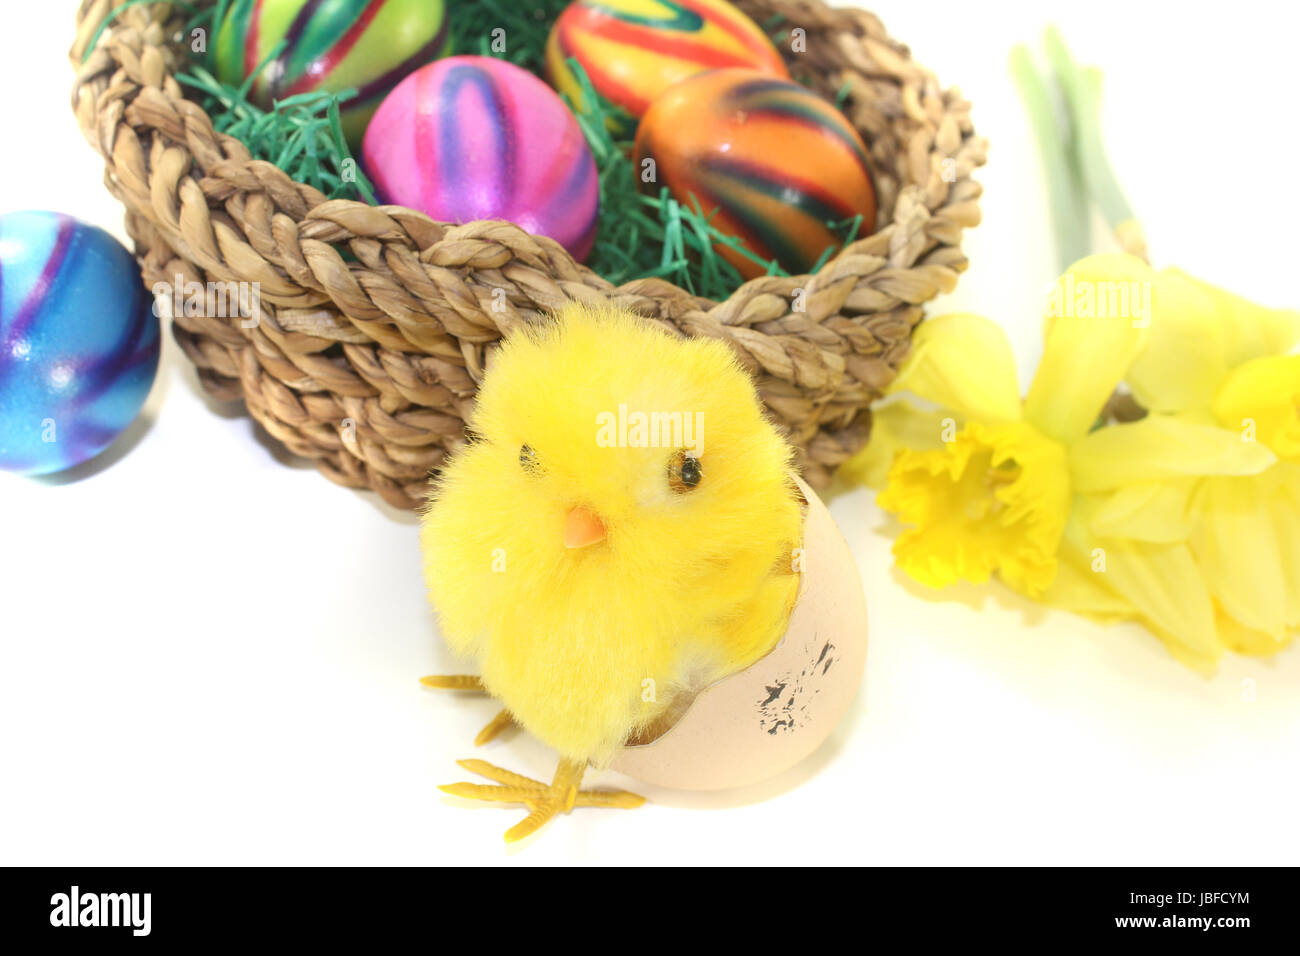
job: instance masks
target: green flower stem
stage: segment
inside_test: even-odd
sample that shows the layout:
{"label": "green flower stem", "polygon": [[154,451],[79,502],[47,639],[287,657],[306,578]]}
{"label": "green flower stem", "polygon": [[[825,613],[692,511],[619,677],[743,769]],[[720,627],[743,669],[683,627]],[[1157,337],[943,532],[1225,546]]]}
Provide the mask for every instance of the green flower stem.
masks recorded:
{"label": "green flower stem", "polygon": [[1135,221],[1134,213],[1121,188],[1106,154],[1101,119],[1101,97],[1102,79],[1100,71],[1094,68],[1081,69],[1071,55],[1059,31],[1053,27],[1046,30],[1045,41],[1047,56],[1067,103],[1073,122],[1072,152],[1088,193],[1113,231],[1119,232],[1121,226]]}
{"label": "green flower stem", "polygon": [[1090,211],[1087,192],[1080,172],[1074,162],[1074,152],[1066,145],[1072,137],[1071,119],[1062,116],[1037,68],[1027,47],[1018,44],[1011,52],[1010,61],[1011,71],[1025,104],[1048,184],[1050,208],[1058,253],[1063,269],[1092,252]]}

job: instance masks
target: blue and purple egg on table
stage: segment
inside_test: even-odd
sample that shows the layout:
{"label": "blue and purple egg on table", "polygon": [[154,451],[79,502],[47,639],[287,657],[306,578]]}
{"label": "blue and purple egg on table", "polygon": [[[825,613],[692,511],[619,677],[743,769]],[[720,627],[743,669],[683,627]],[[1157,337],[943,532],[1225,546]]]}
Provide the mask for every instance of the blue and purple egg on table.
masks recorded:
{"label": "blue and purple egg on table", "polygon": [[62,214],[47,212],[18,212],[0,215],[0,470],[29,475],[50,474],[85,462],[107,448],[136,418],[147,397],[157,372],[160,348],[160,324],[136,262],[127,250],[107,232]]}
{"label": "blue and purple egg on table", "polygon": [[574,115],[552,89],[530,72],[500,59],[456,55],[425,66],[408,77],[385,99],[371,121],[363,145],[364,167],[383,201],[416,209],[441,222],[462,223],[486,219],[505,219],[528,231],[553,238],[580,261],[589,253],[595,238],[599,208],[599,181],[594,157]]}
{"label": "blue and purple egg on table", "polygon": [[319,91],[338,93],[351,89],[357,92],[342,105],[341,120],[345,136],[353,149],[358,149],[368,121],[386,95],[412,71],[446,53],[449,40],[448,21],[443,0],[234,0],[229,7],[216,38],[217,77],[223,82],[237,86],[254,76],[248,97],[264,109],[290,96]]}

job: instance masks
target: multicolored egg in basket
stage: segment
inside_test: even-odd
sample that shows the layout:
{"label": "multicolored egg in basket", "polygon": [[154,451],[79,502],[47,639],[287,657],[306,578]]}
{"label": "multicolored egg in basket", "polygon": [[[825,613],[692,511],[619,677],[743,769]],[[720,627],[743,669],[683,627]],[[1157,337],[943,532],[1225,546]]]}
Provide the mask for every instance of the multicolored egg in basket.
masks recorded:
{"label": "multicolored egg in basket", "polygon": [[[267,109],[274,101],[305,92],[356,90],[356,96],[347,101],[341,115],[344,134],[354,150],[360,146],[366,125],[383,98],[408,74],[447,52],[448,26],[444,0],[234,0],[221,25],[215,42],[218,79],[236,87],[256,73],[248,98]],[[284,48],[271,57],[282,42]]]}
{"label": "multicolored egg in basket", "polygon": [[[762,261],[774,260],[795,275],[811,272],[825,255],[844,241],[834,227],[860,217],[859,237],[874,231],[877,205],[866,145],[846,117],[820,96],[796,83],[740,68],[705,72],[681,82],[656,101],[641,121],[636,141],[636,155],[648,191],[658,191],[664,184],[682,204],[698,203],[724,234],[737,236],[748,251]],[[766,267],[732,247],[719,243],[715,250],[749,279],[764,274]]]}
{"label": "multicolored egg in basket", "polygon": [[442,222],[461,223],[487,219],[506,219],[528,231],[556,239],[577,259],[586,257],[595,239],[599,206],[599,185],[595,160],[575,118],[553,90],[533,74],[508,62],[488,57],[457,56],[428,65],[403,81],[377,110],[364,139],[363,160],[367,172],[384,201],[417,209]]}
{"label": "multicolored egg in basket", "polygon": [[581,103],[581,87],[567,61],[576,58],[599,94],[634,117],[641,117],[655,98],[679,81],[705,70],[742,66],[780,77],[788,77],[787,69],[777,49],[754,21],[726,0],[577,0],[563,11],[551,31],[546,50],[546,74],[551,84],[574,103]]}

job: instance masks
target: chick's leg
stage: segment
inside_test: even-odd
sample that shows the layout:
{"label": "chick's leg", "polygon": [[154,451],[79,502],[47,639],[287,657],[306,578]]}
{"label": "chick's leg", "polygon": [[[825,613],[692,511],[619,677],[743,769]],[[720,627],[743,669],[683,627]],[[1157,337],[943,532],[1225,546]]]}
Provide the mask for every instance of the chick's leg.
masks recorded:
{"label": "chick's leg", "polygon": [[629,809],[641,806],[646,800],[637,794],[618,790],[579,790],[586,764],[567,760],[561,761],[550,785],[503,769],[481,760],[464,760],[459,762],[463,768],[497,782],[497,786],[460,783],[440,786],[444,792],[463,798],[525,805],[531,809],[529,816],[505,833],[506,843],[516,842],[536,832],[557,815],[570,812],[574,807],[600,807]]}
{"label": "chick's leg", "polygon": [[560,813],[569,813],[575,805],[580,784],[585,771],[585,765],[562,759],[557,768],[551,785],[539,802],[529,804],[531,812],[525,819],[507,831],[504,838],[507,843],[512,843],[532,835]]}

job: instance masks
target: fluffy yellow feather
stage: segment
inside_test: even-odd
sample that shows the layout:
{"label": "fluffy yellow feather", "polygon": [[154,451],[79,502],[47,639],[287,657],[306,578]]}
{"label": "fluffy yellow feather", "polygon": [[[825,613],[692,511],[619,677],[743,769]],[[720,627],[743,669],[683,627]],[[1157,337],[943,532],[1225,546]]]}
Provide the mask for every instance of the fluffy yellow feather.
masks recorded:
{"label": "fluffy yellow feather", "polygon": [[766,420],[752,381],[723,342],[679,337],[626,312],[571,305],[547,322],[510,335],[492,359],[469,424],[472,440],[443,468],[421,529],[426,578],[443,636],[453,650],[478,662],[483,689],[501,700],[519,724],[573,763],[604,765],[629,738],[718,679],[746,667],[773,648],[784,631],[799,585],[790,560],[802,532],[801,502],[789,476],[791,449]]}

